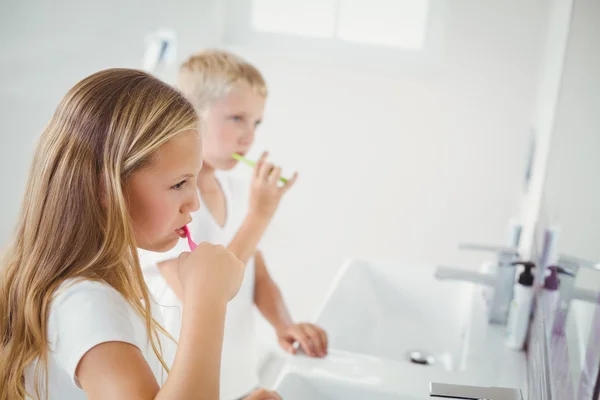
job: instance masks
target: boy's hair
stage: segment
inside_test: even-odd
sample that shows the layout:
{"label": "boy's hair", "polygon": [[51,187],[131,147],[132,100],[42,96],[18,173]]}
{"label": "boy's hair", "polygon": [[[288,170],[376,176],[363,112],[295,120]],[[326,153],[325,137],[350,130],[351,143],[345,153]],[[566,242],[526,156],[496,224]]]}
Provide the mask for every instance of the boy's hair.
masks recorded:
{"label": "boy's hair", "polygon": [[267,87],[264,79],[258,69],[243,59],[231,53],[220,50],[206,50],[193,55],[182,64],[179,71],[177,82],[178,88],[192,103],[201,115],[216,101],[225,96],[231,89],[240,84],[247,84],[255,93],[267,97]]}
{"label": "boy's hair", "polygon": [[[66,94],[39,140],[30,172],[19,220],[13,241],[0,265],[0,400],[26,398],[24,379],[25,367],[38,359],[34,382],[37,398],[47,398],[48,381],[47,368],[49,345],[47,336],[50,307],[55,291],[68,279],[83,279],[106,282],[119,292],[144,319],[146,331],[154,351],[166,370],[157,331],[166,332],[153,318],[150,309],[150,295],[140,268],[134,232],[127,208],[125,186],[133,173],[150,165],[162,145],[187,130],[198,129],[198,117],[193,107],[179,91],[144,72],[126,69],[112,69],[99,72],[80,81]],[[41,389],[46,391],[46,397],[40,394]]]}

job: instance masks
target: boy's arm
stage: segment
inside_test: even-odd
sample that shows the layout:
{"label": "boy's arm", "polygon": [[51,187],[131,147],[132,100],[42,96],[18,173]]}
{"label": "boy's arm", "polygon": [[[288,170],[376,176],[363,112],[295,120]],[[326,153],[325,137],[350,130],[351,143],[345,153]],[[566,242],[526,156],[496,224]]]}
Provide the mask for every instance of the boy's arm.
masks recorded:
{"label": "boy's arm", "polygon": [[263,257],[261,251],[256,251],[255,258],[255,284],[254,301],[258,309],[274,328],[278,333],[287,329],[294,324],[279,289],[271,277],[268,271]]}
{"label": "boy's arm", "polygon": [[280,346],[286,351],[295,355],[296,349],[293,343],[298,342],[307,355],[313,357],[322,357],[326,355],[328,344],[327,336],[323,329],[313,324],[307,323],[294,324],[279,289],[271,277],[268,271],[263,257],[261,252],[257,251],[255,255],[255,285],[254,302],[261,313],[270,323],[276,331]]}
{"label": "boy's arm", "polygon": [[245,265],[253,254],[257,253],[256,248],[264,233],[270,221],[270,218],[266,218],[254,213],[248,213],[242,224],[234,237],[227,247],[229,251],[235,254]]}

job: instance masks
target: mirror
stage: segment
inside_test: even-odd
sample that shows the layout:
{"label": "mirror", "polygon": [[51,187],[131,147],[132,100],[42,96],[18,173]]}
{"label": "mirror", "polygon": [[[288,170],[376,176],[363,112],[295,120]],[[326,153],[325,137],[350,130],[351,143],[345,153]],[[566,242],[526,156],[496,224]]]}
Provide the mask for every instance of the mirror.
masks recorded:
{"label": "mirror", "polygon": [[[561,275],[559,288],[554,292],[545,291],[541,301],[546,304],[556,304],[556,311],[548,313],[550,340],[549,360],[552,379],[561,382],[560,388],[556,385],[562,396],[573,394],[576,398],[587,399],[591,398],[596,382],[600,360],[600,338],[598,327],[600,323],[600,276],[600,265],[593,263],[572,262],[568,257],[562,255],[557,263],[573,272],[575,276]],[[551,299],[552,294],[556,295],[555,302]]]}
{"label": "mirror", "polygon": [[597,323],[598,315],[598,299],[600,295],[600,272],[587,269],[581,269],[575,279],[575,291],[580,295],[572,300],[566,322],[566,333],[570,359],[571,374],[578,397],[582,398],[580,392],[584,391],[590,395],[594,382],[590,382],[590,376],[594,377],[599,361],[596,344],[598,339],[595,337],[598,333],[594,331],[593,326]]}
{"label": "mirror", "polygon": [[[560,88],[555,111],[544,193],[539,218],[542,225],[559,227],[554,248],[555,254],[565,254],[600,262],[600,180],[597,175],[600,170],[600,113],[600,46],[595,38],[600,32],[600,3],[583,0],[575,0],[573,4]],[[600,293],[600,272],[589,267],[579,267],[574,278],[562,275],[560,291],[566,290],[563,286],[573,285],[573,297],[568,308],[564,329],[574,398],[591,399],[598,375],[598,366],[600,362],[597,325],[600,314],[598,304]]]}

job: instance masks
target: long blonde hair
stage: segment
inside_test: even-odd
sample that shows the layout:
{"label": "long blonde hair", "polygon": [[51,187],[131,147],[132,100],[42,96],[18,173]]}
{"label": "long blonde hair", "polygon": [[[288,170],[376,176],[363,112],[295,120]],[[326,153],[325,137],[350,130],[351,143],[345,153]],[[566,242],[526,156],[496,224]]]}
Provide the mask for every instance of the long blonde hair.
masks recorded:
{"label": "long blonde hair", "polygon": [[123,69],[111,69],[96,73],[82,80],[67,93],[40,138],[31,168],[16,232],[1,264],[0,279],[0,400],[24,399],[26,394],[23,376],[27,365],[38,359],[36,374],[36,391],[39,398],[38,379],[44,376],[47,384],[47,324],[50,304],[54,293],[65,280],[74,278],[104,281],[117,290],[143,318],[153,349],[164,368],[168,369],[162,357],[158,333],[163,330],[152,317],[150,310],[150,296],[140,268],[132,225],[127,211],[124,186],[132,173],[152,162],[152,157],[159,147],[183,131],[198,128],[198,119],[193,107],[177,90],[142,71]]}

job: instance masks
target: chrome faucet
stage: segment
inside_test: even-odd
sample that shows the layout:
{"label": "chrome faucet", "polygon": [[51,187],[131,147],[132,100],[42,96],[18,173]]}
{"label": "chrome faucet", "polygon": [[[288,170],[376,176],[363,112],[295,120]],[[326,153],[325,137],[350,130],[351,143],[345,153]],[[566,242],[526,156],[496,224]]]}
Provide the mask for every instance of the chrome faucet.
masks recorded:
{"label": "chrome faucet", "polygon": [[600,290],[596,291],[580,289],[575,289],[575,279],[580,268],[587,268],[600,271],[600,265],[596,262],[568,255],[559,255],[557,265],[558,272],[571,278],[560,281],[559,290],[559,300],[556,308],[553,326],[553,331],[557,334],[565,334],[565,324],[572,300],[576,299],[594,303],[598,302],[600,298]]}
{"label": "chrome faucet", "polygon": [[493,288],[493,294],[490,306],[488,319],[490,323],[506,325],[510,306],[513,297],[515,274],[515,264],[519,257],[518,249],[513,247],[491,246],[465,243],[459,245],[459,249],[464,250],[483,251],[496,253],[498,257],[496,274],[490,274],[464,270],[450,267],[445,267],[441,266],[436,268],[435,275],[436,279],[443,280],[455,280],[480,284],[489,286]]}
{"label": "chrome faucet", "polygon": [[461,385],[430,382],[430,397],[438,397],[460,399],[483,400],[524,400],[520,389],[496,387],[485,387]]}

